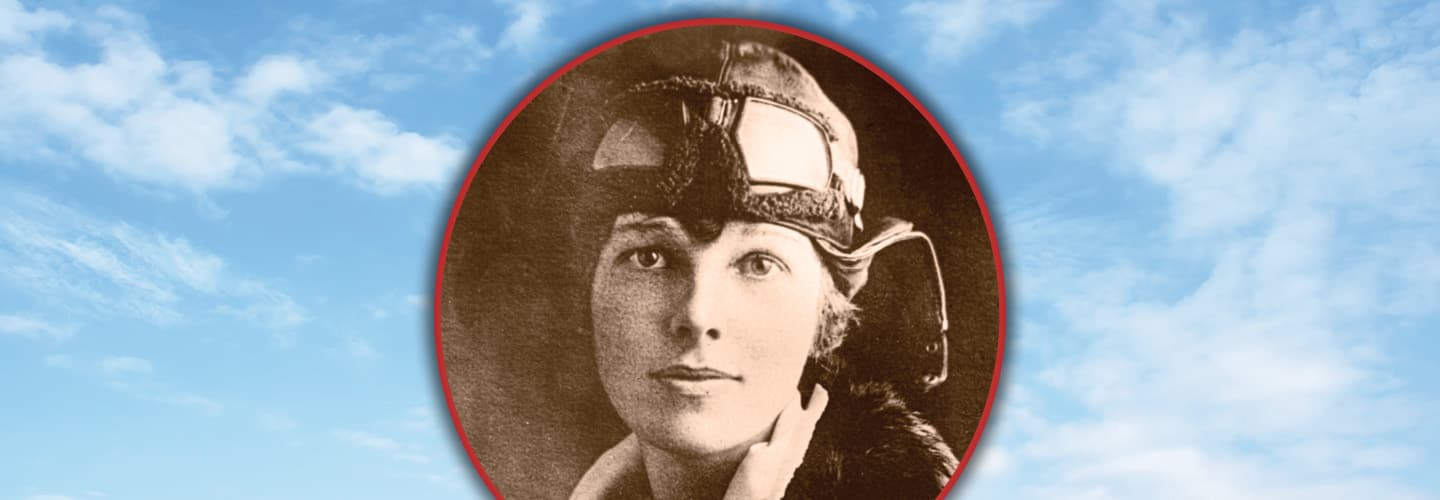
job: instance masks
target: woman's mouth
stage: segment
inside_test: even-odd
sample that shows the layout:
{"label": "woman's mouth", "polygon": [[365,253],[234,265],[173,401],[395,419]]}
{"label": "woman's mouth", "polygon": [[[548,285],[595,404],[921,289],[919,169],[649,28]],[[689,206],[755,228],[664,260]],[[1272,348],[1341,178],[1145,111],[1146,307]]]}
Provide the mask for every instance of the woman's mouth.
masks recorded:
{"label": "woman's mouth", "polygon": [[741,376],[725,371],[707,367],[695,367],[683,365],[672,365],[661,369],[654,370],[648,373],[649,377],[655,380],[665,387],[682,395],[699,397],[712,395],[717,391],[722,390],[741,381]]}

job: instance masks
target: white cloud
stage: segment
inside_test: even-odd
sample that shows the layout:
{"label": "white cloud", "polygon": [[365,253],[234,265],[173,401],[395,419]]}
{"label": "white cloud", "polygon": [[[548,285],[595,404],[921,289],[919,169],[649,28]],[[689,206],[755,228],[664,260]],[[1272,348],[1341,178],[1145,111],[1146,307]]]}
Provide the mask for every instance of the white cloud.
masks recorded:
{"label": "white cloud", "polygon": [[27,315],[17,314],[0,314],[0,335],[11,335],[29,338],[48,338],[54,340],[62,340],[73,335],[75,327],[71,326],[59,326]]}
{"label": "white cloud", "polygon": [[[1440,113],[1440,51],[1434,50],[1440,7],[1340,13],[1330,6],[1313,6],[1264,32],[1207,27],[1204,16],[1163,6],[1110,8],[1095,27],[1059,41],[1057,61],[1036,61],[1012,85],[1004,117],[1011,132],[1081,157],[1092,156],[1112,168],[1089,173],[1089,179],[1112,183],[1103,202],[1063,200],[1013,206],[1004,219],[1029,323],[1016,331],[1028,357],[1019,370],[1007,370],[1008,384],[1055,396],[1047,401],[1001,402],[1017,413],[1045,416],[1025,426],[1003,428],[998,437],[1018,470],[1034,471],[1009,496],[1042,498],[1430,498],[1405,480],[1426,458],[1405,440],[1421,421],[1420,404],[1434,389],[1410,385],[1387,352],[1394,339],[1422,332],[1440,313],[1434,285],[1439,253],[1431,235],[1440,229],[1433,172],[1440,148],[1424,124]],[[1114,216],[1065,216],[1065,212],[1113,212]],[[1369,28],[1391,27],[1381,39]]]}
{"label": "white cloud", "polygon": [[389,314],[388,310],[382,307],[376,306],[368,307],[372,319],[382,319],[387,318]]}
{"label": "white cloud", "polygon": [[413,407],[407,411],[405,417],[397,423],[397,427],[408,431],[417,432],[424,432],[433,431],[436,429],[443,428],[445,424],[434,411],[426,407]]}
{"label": "white cloud", "polygon": [[[375,56],[367,53],[326,59],[294,53],[266,54],[227,81],[208,62],[167,59],[149,39],[143,19],[112,7],[63,15],[8,3],[0,8],[15,17],[0,24],[0,107],[0,141],[5,157],[27,161],[96,166],[118,180],[201,195],[213,191],[248,187],[271,175],[315,171],[362,176],[360,184],[382,193],[401,193],[416,185],[443,183],[462,161],[461,152],[448,137],[434,138],[407,131],[377,111],[352,108],[332,101],[335,84],[361,76]],[[423,59],[449,70],[473,68],[489,56],[489,49],[470,45],[477,37],[474,27],[433,20],[423,23],[426,34],[360,39],[356,42],[379,55],[395,46],[412,59]],[[388,141],[379,149],[355,143],[327,142],[325,148],[299,148],[293,136],[307,125],[347,117],[334,115],[336,109],[348,110]],[[516,4],[519,19],[505,37],[514,44],[531,44],[542,27],[546,11]],[[45,41],[54,32],[100,49],[96,61],[76,60]],[[378,151],[384,166],[369,168],[365,160]],[[312,162],[346,167],[320,170],[309,166]],[[396,162],[414,162],[414,171],[397,167]],[[286,98],[304,95],[306,102]]]}
{"label": "white cloud", "polygon": [[435,77],[437,73],[447,75],[478,70],[494,56],[494,42],[486,40],[480,28],[456,16],[428,13],[416,20],[400,23],[408,29],[402,32],[382,33],[337,32],[331,20],[302,17],[287,22],[288,45],[306,49],[302,53],[319,64],[331,83],[341,82],[348,78],[362,77],[381,90],[404,90],[425,79]]}
{"label": "white cloud", "polygon": [[331,434],[335,439],[353,446],[371,450],[386,456],[391,460],[421,465],[429,464],[432,460],[415,444],[402,442],[390,437],[370,432],[345,429],[332,429]]}
{"label": "white cloud", "polygon": [[398,442],[390,438],[366,432],[349,430],[338,429],[332,431],[332,435],[341,441],[364,448],[380,451],[395,451],[403,448]]}
{"label": "white cloud", "polygon": [[995,477],[1007,474],[1012,470],[1014,461],[1009,451],[1005,448],[998,446],[985,446],[977,449],[966,467],[964,474],[969,475]]}
{"label": "white cloud", "polygon": [[1384,446],[1363,447],[1349,456],[1350,461],[1355,467],[1367,469],[1393,469],[1404,468],[1419,464],[1426,453],[1414,446],[1396,445],[1382,445]]}
{"label": "white cloud", "polygon": [[[188,392],[171,390],[155,380],[132,380],[116,378],[109,378],[105,384],[109,388],[139,400],[163,404],[198,412],[208,416],[216,416],[222,414],[224,406],[219,402],[209,397]],[[103,372],[110,373],[114,371],[119,372],[128,370],[148,372],[149,363],[142,360],[138,362],[121,360],[121,364],[133,364],[137,366],[107,369],[102,361],[101,368]]]}
{"label": "white cloud", "polygon": [[201,64],[175,64],[164,61],[144,35],[139,22],[112,9],[102,9],[80,23],[81,33],[100,47],[100,61],[68,65],[53,63],[51,54],[39,50],[14,52],[0,59],[0,120],[0,143],[17,146],[62,147],[76,151],[82,160],[93,163],[115,176],[149,184],[201,190],[231,185],[242,175],[239,152],[223,104],[206,88],[191,88],[189,84],[206,80],[210,68]]}
{"label": "white cloud", "polygon": [[424,465],[430,463],[429,457],[421,454],[403,453],[393,455],[395,459],[416,464]]}
{"label": "white cloud", "polygon": [[68,28],[72,23],[71,19],[60,13],[44,9],[28,10],[19,4],[18,0],[0,0],[0,43],[14,44],[28,41],[33,33]]}
{"label": "white cloud", "polygon": [[239,94],[255,101],[267,101],[277,95],[284,93],[309,93],[324,83],[327,75],[317,67],[317,63],[289,54],[266,56],[254,64],[246,75],[237,82]]}
{"label": "white cloud", "polygon": [[787,0],[661,0],[660,5],[665,8],[670,8],[678,6],[713,7],[721,7],[734,8],[751,11],[757,11],[787,3]]}
{"label": "white cloud", "polygon": [[128,356],[107,356],[98,362],[98,366],[103,373],[110,375],[133,373],[147,374],[153,372],[153,366],[150,361],[140,358]]}
{"label": "white cloud", "polygon": [[543,41],[546,20],[551,16],[553,7],[548,2],[538,1],[499,0],[501,4],[510,11],[513,18],[503,31],[497,44],[497,48],[512,50],[520,52],[531,52],[537,45]]}
{"label": "white cloud", "polygon": [[852,22],[861,17],[872,18],[876,16],[876,12],[874,8],[867,4],[853,0],[826,0],[825,4],[828,10],[837,17],[841,23],[846,24]]}
{"label": "white cloud", "polygon": [[[456,23],[454,19],[442,16],[430,15],[421,20],[425,28],[414,36],[410,43],[414,45],[416,54],[420,62],[435,69],[448,72],[477,70],[494,55],[490,45],[480,39],[481,33],[479,28],[470,24]],[[525,38],[537,36],[539,31],[543,26],[543,12],[535,12],[542,18],[534,20],[533,33],[504,33],[503,37],[515,37],[514,43],[526,43],[532,41]],[[412,73],[403,75],[389,75],[393,85],[396,78],[409,79],[416,78]],[[511,9],[518,14],[525,15],[527,9]],[[401,87],[407,87],[414,82],[399,82]]]}
{"label": "white cloud", "polygon": [[[135,227],[120,221],[101,219],[24,190],[0,188],[0,273],[7,285],[68,312],[100,316],[130,316],[158,325],[174,325],[186,319],[185,311],[203,310],[188,305],[209,305],[272,329],[289,329],[305,321],[307,312],[289,296],[255,280],[228,271],[222,258],[192,245],[188,240],[161,232]],[[36,330],[40,326],[22,321],[11,325],[17,330],[65,332],[67,327]]]}
{"label": "white cloud", "polygon": [[386,319],[396,312],[409,316],[417,311],[422,314],[426,311],[428,300],[425,296],[417,294],[411,294],[400,296],[393,294],[388,294],[364,306],[372,319]]}
{"label": "white cloud", "polygon": [[229,304],[219,306],[221,312],[265,326],[275,330],[287,330],[305,323],[309,319],[306,310],[286,294],[275,290],[257,281],[242,279],[233,282],[233,292],[249,299],[243,305],[237,306]]}
{"label": "white cloud", "polygon": [[350,356],[357,359],[366,360],[372,360],[379,357],[379,353],[370,342],[364,339],[355,337],[347,337],[344,342],[344,351]]}
{"label": "white cloud", "polygon": [[437,185],[452,177],[462,164],[463,157],[455,139],[449,137],[431,138],[402,130],[378,112],[339,105],[316,117],[306,127],[305,150],[330,159],[336,169],[350,174],[368,189],[385,194],[416,187]]}
{"label": "white cloud", "polygon": [[194,394],[186,393],[178,393],[154,398],[159,401],[176,406],[187,408],[199,411],[207,415],[213,416],[218,415],[223,411],[223,405],[216,401],[210,398]]}
{"label": "white cloud", "polygon": [[968,55],[1002,30],[1023,28],[1033,23],[1056,6],[1055,0],[1026,0],[1006,1],[984,0],[915,1],[904,6],[903,13],[912,18],[926,38],[926,49],[930,55],[941,59],[955,60]]}

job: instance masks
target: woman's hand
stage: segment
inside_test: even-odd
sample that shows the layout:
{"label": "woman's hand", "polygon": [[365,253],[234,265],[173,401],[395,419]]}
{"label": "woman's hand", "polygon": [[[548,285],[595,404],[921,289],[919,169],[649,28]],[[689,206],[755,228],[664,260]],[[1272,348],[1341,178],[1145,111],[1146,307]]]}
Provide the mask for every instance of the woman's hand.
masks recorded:
{"label": "woman's hand", "polygon": [[808,408],[802,407],[800,393],[796,391],[795,398],[779,414],[769,441],[755,444],[748,451],[731,481],[725,495],[724,500],[774,500],[782,497],[795,471],[801,463],[809,446],[814,429],[828,402],[828,391],[817,384],[812,394]]}

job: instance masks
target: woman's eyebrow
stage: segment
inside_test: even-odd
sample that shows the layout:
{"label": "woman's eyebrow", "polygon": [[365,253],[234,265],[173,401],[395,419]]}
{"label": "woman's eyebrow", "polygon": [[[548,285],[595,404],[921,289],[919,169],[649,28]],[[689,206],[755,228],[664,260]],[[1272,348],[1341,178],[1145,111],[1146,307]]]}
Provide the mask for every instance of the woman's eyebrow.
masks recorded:
{"label": "woman's eyebrow", "polygon": [[664,238],[678,240],[688,240],[688,233],[676,222],[669,219],[654,218],[617,224],[614,230],[614,234],[626,237],[645,238]]}
{"label": "woman's eyebrow", "polygon": [[780,227],[773,227],[758,224],[752,225],[742,226],[741,235],[747,238],[777,237],[794,242],[808,245],[810,241],[807,237],[793,230]]}

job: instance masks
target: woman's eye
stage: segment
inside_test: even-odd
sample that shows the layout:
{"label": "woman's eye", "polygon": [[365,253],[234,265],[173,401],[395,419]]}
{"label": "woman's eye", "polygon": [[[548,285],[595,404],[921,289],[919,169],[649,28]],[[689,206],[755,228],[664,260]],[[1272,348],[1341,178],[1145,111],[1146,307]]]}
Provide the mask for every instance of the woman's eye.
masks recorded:
{"label": "woman's eye", "polygon": [[639,267],[645,269],[655,269],[664,267],[665,263],[664,255],[660,251],[653,249],[638,249],[630,253],[630,261]]}
{"label": "woman's eye", "polygon": [[767,277],[782,267],[782,264],[772,257],[758,254],[751,254],[740,261],[740,270],[742,274],[752,277]]}

